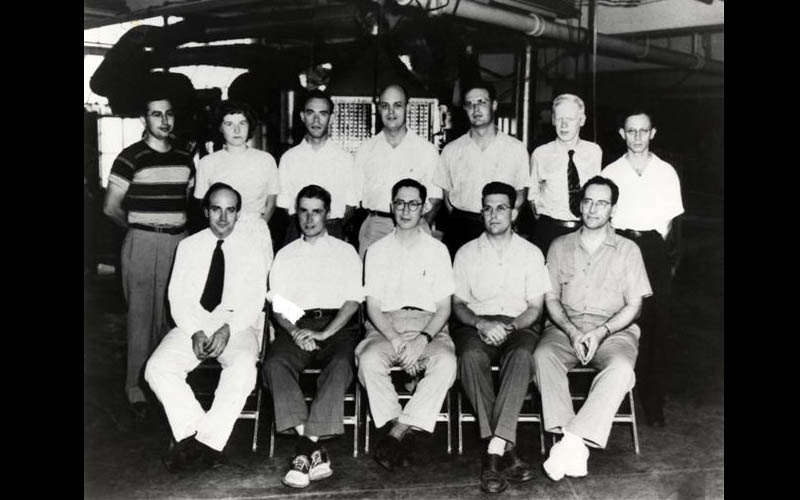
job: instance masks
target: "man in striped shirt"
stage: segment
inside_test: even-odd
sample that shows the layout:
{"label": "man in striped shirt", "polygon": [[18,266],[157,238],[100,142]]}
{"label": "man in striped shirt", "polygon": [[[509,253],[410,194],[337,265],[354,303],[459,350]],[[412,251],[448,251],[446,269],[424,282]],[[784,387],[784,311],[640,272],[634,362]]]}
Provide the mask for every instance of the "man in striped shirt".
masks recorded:
{"label": "man in striped shirt", "polygon": [[141,118],[145,128],[144,138],[123,150],[115,160],[110,172],[103,210],[114,223],[128,230],[121,249],[121,266],[123,290],[128,305],[127,326],[127,369],[125,389],[135,420],[146,421],[150,412],[146,397],[140,385],[142,370],[146,360],[168,329],[165,307],[165,292],[177,244],[185,237],[187,195],[194,172],[192,160],[189,153],[171,146],[171,135],[175,122],[174,111],[170,100],[160,95],[148,98]]}

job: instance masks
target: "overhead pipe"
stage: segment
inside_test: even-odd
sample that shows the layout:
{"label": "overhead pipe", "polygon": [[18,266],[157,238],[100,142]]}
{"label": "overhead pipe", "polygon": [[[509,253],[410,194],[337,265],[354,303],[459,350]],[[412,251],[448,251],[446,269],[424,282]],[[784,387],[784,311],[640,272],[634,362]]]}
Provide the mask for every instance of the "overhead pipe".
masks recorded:
{"label": "overhead pipe", "polygon": [[[437,9],[436,13],[450,14],[462,18],[496,25],[522,32],[529,36],[555,40],[584,45],[588,45],[591,35],[590,30],[558,23],[546,19],[534,13],[530,13],[525,15],[488,6],[473,0],[461,0],[456,2],[451,1]],[[698,55],[628,41],[615,37],[597,33],[597,51],[605,55],[620,56],[627,59],[685,68],[720,76],[724,75],[724,63],[714,60],[707,60]],[[424,9],[423,5],[417,2],[410,3],[405,0],[396,0],[397,4]]]}

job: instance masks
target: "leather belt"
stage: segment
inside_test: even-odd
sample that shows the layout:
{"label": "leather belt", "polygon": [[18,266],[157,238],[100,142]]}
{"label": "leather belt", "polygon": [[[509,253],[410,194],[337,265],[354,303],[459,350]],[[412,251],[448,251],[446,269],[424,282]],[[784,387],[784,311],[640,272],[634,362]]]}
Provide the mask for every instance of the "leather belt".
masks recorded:
{"label": "leather belt", "polygon": [[393,215],[389,212],[380,211],[376,210],[369,210],[368,208],[368,212],[370,215],[389,218],[393,218]]}
{"label": "leather belt", "polygon": [[304,311],[304,318],[312,318],[316,319],[337,314],[340,309],[321,309],[309,309]]}
{"label": "leather belt", "polygon": [[542,214],[539,219],[543,219],[546,221],[559,226],[569,228],[575,228],[579,227],[582,223],[581,221],[568,221],[556,219],[546,215]]}
{"label": "leather belt", "polygon": [[151,232],[160,233],[164,233],[173,235],[182,233],[186,230],[184,226],[154,226],[142,224],[134,223],[129,224],[129,228],[142,230]]}
{"label": "leather belt", "polygon": [[642,231],[630,229],[616,229],[616,233],[631,239],[638,239],[647,236],[651,235],[653,233],[659,233],[655,230],[646,230]]}

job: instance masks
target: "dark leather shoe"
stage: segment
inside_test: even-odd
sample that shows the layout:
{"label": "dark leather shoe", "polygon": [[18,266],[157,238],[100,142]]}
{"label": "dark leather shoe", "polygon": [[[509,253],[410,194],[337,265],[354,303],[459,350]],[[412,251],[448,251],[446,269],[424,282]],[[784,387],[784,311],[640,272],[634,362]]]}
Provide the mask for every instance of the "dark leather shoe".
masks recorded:
{"label": "dark leather shoe", "polygon": [[213,449],[199,442],[202,448],[201,454],[199,460],[201,469],[216,469],[230,464],[228,458],[221,452]]}
{"label": "dark leather shoe", "polygon": [[483,457],[481,475],[480,486],[481,490],[487,493],[499,493],[505,490],[508,486],[508,482],[501,471],[502,456],[498,455],[485,453]]}
{"label": "dark leather shoe", "polygon": [[404,435],[400,443],[400,447],[397,460],[399,465],[403,467],[408,467],[414,464],[415,438],[413,431],[410,428]]}
{"label": "dark leather shoe", "polygon": [[191,436],[182,440],[167,451],[162,458],[162,461],[169,472],[174,473],[185,471],[193,467],[201,456],[201,444],[196,440],[194,436]]}
{"label": "dark leather shoe", "polygon": [[376,450],[374,457],[375,461],[384,468],[390,471],[398,464],[398,459],[400,451],[400,442],[394,436],[387,435],[377,443]]}
{"label": "dark leather shoe", "polygon": [[534,471],[530,464],[520,458],[517,454],[515,448],[511,448],[505,452],[503,459],[506,466],[503,472],[505,477],[509,482],[518,483],[526,482],[532,480],[534,477]]}

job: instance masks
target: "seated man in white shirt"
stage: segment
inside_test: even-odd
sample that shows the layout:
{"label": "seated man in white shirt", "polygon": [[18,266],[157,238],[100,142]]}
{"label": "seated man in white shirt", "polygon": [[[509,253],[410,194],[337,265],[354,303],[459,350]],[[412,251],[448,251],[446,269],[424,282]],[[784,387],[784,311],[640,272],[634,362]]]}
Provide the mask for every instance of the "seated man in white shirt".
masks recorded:
{"label": "seated man in white shirt", "polygon": [[[361,282],[362,270],[361,261],[353,246],[328,234],[326,224],[331,205],[331,194],[318,185],[307,185],[299,191],[296,202],[296,211],[302,236],[282,248],[275,257],[269,280],[276,337],[265,360],[263,371],[265,380],[273,399],[276,430],[280,432],[294,429],[298,436],[295,455],[282,481],[287,487],[306,488],[311,482],[331,477],[332,471],[327,452],[319,443],[319,438],[344,434],[343,415],[344,393],[353,380],[354,349],[359,339],[358,308],[363,298]],[[322,369],[317,382],[316,394],[309,411],[299,381],[299,374],[312,362],[318,363]],[[304,315],[292,322],[292,312],[282,310],[283,299],[304,311]]]}
{"label": "seated man in white shirt", "polygon": [[[461,384],[476,413],[481,437],[489,440],[482,467],[480,486],[484,492],[499,493],[506,489],[509,482],[519,483],[531,480],[534,476],[531,466],[517,455],[515,447],[518,416],[534,376],[533,353],[541,329],[538,323],[544,308],[544,293],[551,291],[549,277],[541,250],[513,232],[512,223],[516,216],[515,202],[517,193],[511,185],[500,182],[489,182],[482,190],[484,233],[461,247],[455,256],[454,267],[456,289],[453,299],[453,313],[457,321],[453,334],[458,354]],[[492,362],[500,364],[499,387],[495,393],[491,370]]]}
{"label": "seated man in white shirt", "polygon": [[[365,268],[365,292],[369,319],[366,323],[366,336],[356,349],[359,379],[366,388],[376,428],[391,423],[388,433],[376,446],[375,460],[389,471],[399,464],[409,462],[413,447],[412,428],[431,433],[447,393],[455,380],[456,362],[454,347],[447,328],[454,288],[452,269],[447,248],[420,228],[426,199],[426,188],[414,179],[402,179],[393,186],[391,207],[396,225],[393,231],[371,245],[366,253]],[[401,366],[409,375],[416,376],[424,372],[411,399],[401,408],[389,369],[396,365]]]}
{"label": "seated man in white shirt", "polygon": [[[151,356],[145,368],[145,378],[163,406],[177,445],[171,448],[163,458],[165,466],[172,472],[215,466],[225,462],[221,452],[246,401],[255,384],[260,332],[257,324],[265,302],[267,270],[263,254],[242,234],[236,232],[235,228],[241,208],[241,195],[227,184],[215,183],[208,190],[203,201],[203,213],[209,220],[209,227],[181,241],[177,248],[168,294],[172,315],[177,326],[168,333]],[[204,411],[186,381],[187,374],[208,358],[216,358],[223,368],[212,406],[208,412]]]}

